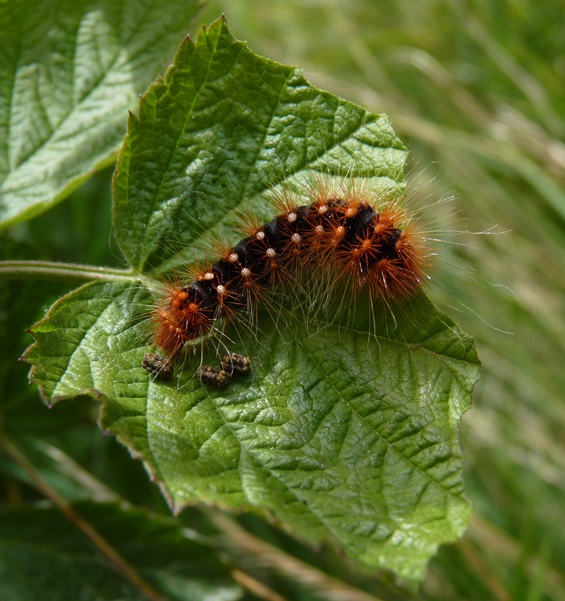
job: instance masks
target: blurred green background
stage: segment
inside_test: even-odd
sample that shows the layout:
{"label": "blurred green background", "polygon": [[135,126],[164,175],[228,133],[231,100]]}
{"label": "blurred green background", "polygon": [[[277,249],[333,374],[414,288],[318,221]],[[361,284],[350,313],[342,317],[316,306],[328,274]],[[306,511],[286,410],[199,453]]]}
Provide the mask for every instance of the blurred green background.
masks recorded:
{"label": "blurred green background", "polygon": [[[429,295],[475,339],[484,370],[474,393],[474,408],[464,416],[461,428],[462,445],[467,458],[465,470],[466,491],[476,510],[471,526],[461,543],[443,548],[431,564],[429,576],[420,594],[423,599],[565,600],[565,448],[565,276],[565,3],[556,1],[508,0],[494,1],[394,0],[211,0],[196,21],[207,25],[225,11],[232,33],[259,54],[284,63],[301,66],[310,82],[376,112],[385,112],[412,153],[409,173],[411,202],[426,207],[424,214],[442,242]],[[11,433],[21,439],[59,428],[56,444],[129,499],[162,511],[168,511],[142,471],[116,443],[101,440],[92,420],[96,407],[77,401],[48,414],[39,402],[27,402],[37,394],[23,387],[28,367],[7,362],[1,368],[6,379],[4,419]],[[118,253],[110,242],[110,169],[99,174],[55,209],[12,230],[3,250],[8,256],[121,266]],[[68,285],[15,281],[1,291],[3,307],[15,306],[23,298],[34,300],[26,314],[15,320],[0,316],[1,339],[11,341],[10,355],[17,358],[30,340],[23,332]],[[374,579],[350,574],[333,554],[315,556],[281,535],[270,532],[271,541],[338,576],[389,600],[403,598],[407,593],[381,587]],[[290,588],[287,599],[323,598]],[[3,483],[7,496],[23,493]],[[266,535],[252,519],[248,526]],[[130,480],[120,479],[120,465]],[[272,581],[274,589],[290,585]]]}
{"label": "blurred green background", "polygon": [[435,598],[565,599],[565,538],[560,525],[565,523],[565,274],[565,3],[556,1],[507,0],[495,1],[404,0],[352,1],[340,0],[270,1],[212,1],[204,13],[204,21],[225,10],[233,35],[247,40],[251,49],[280,62],[302,66],[309,81],[375,111],[388,113],[395,129],[412,153],[408,175],[415,204],[428,206],[438,237],[448,240],[442,247],[430,296],[475,338],[484,369],[474,395],[474,406],[461,423],[462,446],[468,458],[465,469],[466,491],[477,512],[463,543],[443,550],[433,564],[425,590]]}

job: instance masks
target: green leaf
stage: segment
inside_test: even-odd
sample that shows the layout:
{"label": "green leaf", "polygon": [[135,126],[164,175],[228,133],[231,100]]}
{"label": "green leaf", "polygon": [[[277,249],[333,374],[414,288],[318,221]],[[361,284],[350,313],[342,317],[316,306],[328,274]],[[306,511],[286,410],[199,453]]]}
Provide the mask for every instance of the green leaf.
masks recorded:
{"label": "green leaf", "polygon": [[140,103],[139,117],[130,115],[127,140],[123,147],[114,183],[116,236],[131,265],[142,272],[152,268],[162,272],[187,263],[179,248],[194,247],[201,235],[211,236],[210,231],[231,212],[259,198],[258,211],[265,215],[265,201],[258,195],[283,181],[289,182],[300,173],[316,171],[376,178],[376,187],[398,196],[404,188],[403,173],[406,151],[384,115],[374,115],[357,106],[310,86],[299,69],[268,61],[250,52],[245,45],[231,38],[224,22],[219,22],[193,44],[188,40],[182,44],[164,79],[151,86]]}
{"label": "green leaf", "polygon": [[[129,601],[141,601],[146,599],[142,592],[123,579],[102,553],[98,551],[85,535],[56,508],[26,506],[0,509],[0,598],[15,601],[30,599],[49,601],[77,599],[95,601],[122,599]],[[111,504],[80,503],[74,506],[75,511],[92,526],[156,589],[172,601],[231,601],[241,597],[240,587],[231,580],[228,567],[221,563],[213,548],[204,543],[192,540],[183,534],[183,530],[169,520],[149,517],[140,511],[126,510]]]}
{"label": "green leaf", "polygon": [[163,11],[163,4],[152,0],[14,0],[0,6],[0,29],[2,40],[0,59],[0,227],[5,227],[36,215],[63,198],[90,176],[92,172],[113,161],[123,134],[127,109],[134,106],[138,95],[159,70],[163,68],[178,40],[185,32],[198,7],[197,0],[172,0]]}
{"label": "green leaf", "polygon": [[[181,269],[187,260],[202,257],[201,237],[220,237],[236,211],[252,207],[267,220],[276,214],[262,193],[270,186],[286,185],[317,172],[368,179],[375,188],[392,195],[402,194],[405,151],[384,116],[374,115],[309,85],[298,70],[262,59],[232,38],[222,20],[191,42],[184,42],[164,79],[153,85],[141,100],[139,117],[132,117],[115,178],[115,224],[118,240],[131,265],[140,272],[138,286],[125,282],[89,284],[61,299],[31,331],[36,341],[25,357],[34,364],[32,377],[49,403],[84,392],[103,397],[102,423],[144,461],[176,511],[198,501],[238,510],[255,508],[311,544],[334,540],[362,566],[387,568],[407,579],[422,579],[426,563],[439,544],[456,540],[468,524],[470,508],[462,493],[462,457],[457,438],[458,420],[469,407],[471,391],[479,370],[472,340],[422,294],[395,304],[392,311],[360,295],[351,314],[340,293],[305,316],[303,302],[276,299],[258,311],[256,326],[228,323],[223,339],[252,358],[253,373],[220,392],[203,387],[194,374],[202,357],[188,357],[172,382],[154,380],[140,367],[143,356],[150,351],[148,322],[143,319],[160,284],[159,274]],[[202,361],[217,364],[217,351],[213,343],[206,345]]]}

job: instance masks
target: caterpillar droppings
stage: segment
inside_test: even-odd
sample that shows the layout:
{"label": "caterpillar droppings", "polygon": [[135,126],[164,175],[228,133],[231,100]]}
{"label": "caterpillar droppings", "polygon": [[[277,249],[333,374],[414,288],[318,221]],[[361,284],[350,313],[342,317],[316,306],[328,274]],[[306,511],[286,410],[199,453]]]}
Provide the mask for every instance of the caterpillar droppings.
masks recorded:
{"label": "caterpillar droppings", "polygon": [[234,373],[245,374],[249,373],[251,366],[251,362],[250,358],[236,353],[231,353],[225,354],[220,358],[220,364],[222,369],[229,372],[232,376]]}
{"label": "caterpillar droppings", "polygon": [[174,367],[173,363],[169,358],[156,353],[147,353],[142,360],[142,367],[156,378],[156,379],[165,380],[172,378],[174,371]]}
{"label": "caterpillar droppings", "polygon": [[197,376],[203,384],[211,385],[221,389],[226,388],[230,382],[231,377],[229,372],[223,369],[214,367],[214,366],[203,365],[197,370],[196,374]]}

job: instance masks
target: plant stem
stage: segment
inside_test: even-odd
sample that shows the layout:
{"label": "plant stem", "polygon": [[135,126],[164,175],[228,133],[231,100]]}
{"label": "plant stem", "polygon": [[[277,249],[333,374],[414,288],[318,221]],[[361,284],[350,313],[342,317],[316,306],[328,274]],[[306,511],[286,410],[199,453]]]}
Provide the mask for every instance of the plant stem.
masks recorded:
{"label": "plant stem", "polygon": [[0,261],[0,277],[15,279],[25,278],[69,281],[84,280],[90,281],[94,280],[105,281],[138,282],[139,278],[133,270],[129,269],[125,270],[113,268],[67,263],[63,263],[44,261]]}
{"label": "plant stem", "polygon": [[75,526],[79,528],[106,557],[111,563],[114,568],[150,601],[164,601],[164,599],[115,548],[88,522],[78,514],[67,500],[48,484],[30,462],[20,452],[7,437],[0,433],[0,446],[23,468],[37,488],[58,507]]}
{"label": "plant stem", "polygon": [[[341,601],[345,599],[349,601],[382,601],[378,598],[342,580],[333,577],[301,560],[294,557],[249,533],[240,526],[233,520],[216,510],[210,510],[206,513],[212,520],[216,527],[227,537],[227,541],[234,550],[235,556],[244,556],[248,559],[254,558],[256,567],[265,567],[273,569],[291,579],[300,583],[309,589],[319,591],[327,601]],[[251,576],[245,578],[246,573],[237,568],[232,571],[232,577],[257,595],[260,590]],[[266,593],[262,593],[264,599],[268,599]]]}

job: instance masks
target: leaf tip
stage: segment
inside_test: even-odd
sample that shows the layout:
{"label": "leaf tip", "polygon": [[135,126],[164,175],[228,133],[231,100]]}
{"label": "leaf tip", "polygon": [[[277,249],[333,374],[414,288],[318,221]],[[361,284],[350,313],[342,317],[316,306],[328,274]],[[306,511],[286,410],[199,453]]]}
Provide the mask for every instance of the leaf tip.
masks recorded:
{"label": "leaf tip", "polygon": [[[34,352],[33,351],[35,348],[37,343],[34,341],[31,345],[27,347],[18,359],[18,361],[25,362],[32,364],[34,362],[30,359],[29,355]],[[33,336],[33,333],[31,328],[25,331],[28,332]]]}

